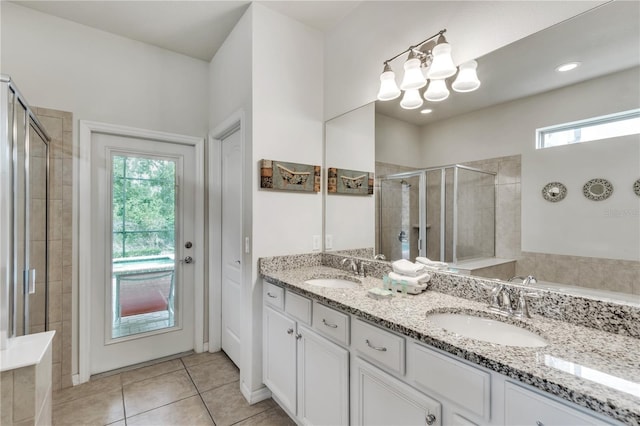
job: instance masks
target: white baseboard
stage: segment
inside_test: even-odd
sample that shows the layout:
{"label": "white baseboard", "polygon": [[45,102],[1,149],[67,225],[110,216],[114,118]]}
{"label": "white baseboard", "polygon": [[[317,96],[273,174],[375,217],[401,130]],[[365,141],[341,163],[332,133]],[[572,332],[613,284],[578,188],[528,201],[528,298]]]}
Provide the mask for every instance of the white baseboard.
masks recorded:
{"label": "white baseboard", "polygon": [[251,391],[242,381],[240,387],[241,392],[249,404],[254,404],[267,399],[271,398],[271,392],[265,385],[255,391]]}
{"label": "white baseboard", "polygon": [[72,385],[75,386],[76,386],[80,384],[80,378],[79,374],[76,374],[72,375]]}

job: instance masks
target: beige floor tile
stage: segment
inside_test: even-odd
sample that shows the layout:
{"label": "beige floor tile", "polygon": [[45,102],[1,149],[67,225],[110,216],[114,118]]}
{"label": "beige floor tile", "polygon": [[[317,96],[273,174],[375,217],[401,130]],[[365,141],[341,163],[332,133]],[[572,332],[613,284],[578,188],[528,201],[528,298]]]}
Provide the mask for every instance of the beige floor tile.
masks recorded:
{"label": "beige floor tile", "polygon": [[236,424],[236,426],[295,426],[296,424],[278,405],[276,407],[256,415]]}
{"label": "beige floor tile", "polygon": [[109,424],[106,426],[126,426],[126,422],[124,419]]}
{"label": "beige floor tile", "polygon": [[200,397],[196,395],[168,405],[131,417],[127,417],[127,426],[136,426],[147,425],[151,426],[172,425],[187,425],[191,426],[202,425],[214,425],[212,420]]}
{"label": "beige floor tile", "polygon": [[120,373],[115,375],[106,377],[90,381],[86,383],[76,386],[62,389],[54,391],[52,397],[54,405],[71,401],[79,398],[83,398],[92,395],[99,394],[113,390],[121,390],[122,386]]}
{"label": "beige floor tile", "polygon": [[238,382],[231,382],[233,383],[221,386],[201,394],[203,399],[217,426],[228,426],[274,407],[276,403],[271,399],[265,400],[250,406],[240,391]]}
{"label": "beige floor tile", "polygon": [[217,356],[211,357],[209,362],[186,367],[199,392],[203,392],[239,380],[239,371],[229,358],[223,353],[219,352]]}
{"label": "beige floor tile", "polygon": [[135,415],[197,394],[197,391],[185,370],[181,370],[129,384],[123,387],[124,398],[127,417]]}
{"label": "beige floor tile", "polygon": [[189,355],[181,358],[187,368],[188,367],[204,363],[210,362],[213,360],[217,359],[221,356],[227,357],[225,353],[221,351],[211,353],[205,352]]}
{"label": "beige floor tile", "polygon": [[52,411],[53,425],[105,425],[119,420],[124,419],[124,409],[122,399],[122,393],[121,389],[117,389],[88,396],[83,398],[79,398],[63,403],[54,406]]}
{"label": "beige floor tile", "polygon": [[157,364],[121,373],[123,386],[135,382],[158,376],[171,372],[185,369],[180,359],[176,359]]}

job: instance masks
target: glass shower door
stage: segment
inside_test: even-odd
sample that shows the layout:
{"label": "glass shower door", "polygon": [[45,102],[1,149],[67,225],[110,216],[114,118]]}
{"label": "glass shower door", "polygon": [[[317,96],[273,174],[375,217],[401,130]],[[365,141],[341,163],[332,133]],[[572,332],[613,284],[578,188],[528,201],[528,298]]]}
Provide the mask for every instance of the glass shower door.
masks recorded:
{"label": "glass shower door", "polygon": [[377,252],[385,255],[388,260],[409,259],[414,259],[423,253],[424,238],[421,231],[425,226],[422,213],[421,190],[421,184],[424,178],[422,173],[386,176],[380,180],[379,207],[379,247]]}

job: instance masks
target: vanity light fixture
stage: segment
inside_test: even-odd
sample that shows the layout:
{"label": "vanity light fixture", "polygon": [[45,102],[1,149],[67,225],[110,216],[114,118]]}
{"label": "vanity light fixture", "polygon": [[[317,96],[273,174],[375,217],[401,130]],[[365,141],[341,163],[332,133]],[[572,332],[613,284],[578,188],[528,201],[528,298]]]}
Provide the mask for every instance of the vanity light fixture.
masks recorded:
{"label": "vanity light fixture", "polygon": [[[451,56],[451,47],[444,36],[446,28],[432,36],[412,46],[384,62],[384,68],[380,78],[380,87],[377,97],[381,102],[396,99],[404,92],[400,105],[406,109],[418,109],[424,104],[419,90],[427,86],[424,92],[424,99],[433,102],[439,102],[448,98],[450,93],[446,79],[455,75],[456,77],[451,86],[454,91],[461,92],[469,92],[478,89],[480,82],[477,76],[477,62],[473,60],[464,63],[456,67]],[[390,63],[408,52],[408,56],[403,67],[405,71],[399,88],[396,82],[395,75],[392,69]]]}
{"label": "vanity light fixture", "polygon": [[570,62],[558,66],[557,68],[556,66],[556,71],[561,72],[565,72],[570,71],[576,68],[582,64],[579,62]]}

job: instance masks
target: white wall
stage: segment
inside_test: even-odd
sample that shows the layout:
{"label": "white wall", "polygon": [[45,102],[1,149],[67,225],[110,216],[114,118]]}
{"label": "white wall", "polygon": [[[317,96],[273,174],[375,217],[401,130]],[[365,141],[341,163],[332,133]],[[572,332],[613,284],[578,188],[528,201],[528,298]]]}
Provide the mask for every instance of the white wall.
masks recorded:
{"label": "white wall", "polygon": [[[325,126],[325,166],[375,173],[375,152],[373,148],[375,141],[375,104],[371,103],[327,122]],[[373,195],[358,195],[328,194],[326,200],[325,233],[331,236],[333,243],[332,250],[338,250],[375,247],[375,219],[372,213],[375,207],[375,200]]]}
{"label": "white wall", "polygon": [[390,117],[380,114],[376,114],[375,119],[375,161],[418,168],[424,167],[421,153],[422,149],[421,127]]}
{"label": "white wall", "polygon": [[322,194],[263,190],[259,188],[259,169],[258,162],[262,159],[268,159],[316,165],[321,165],[323,156],[323,83],[323,43],[321,33],[259,4],[254,4],[253,49],[253,168],[252,172],[254,189],[253,200],[254,257],[312,252],[312,235],[322,235]]}
{"label": "white wall", "polygon": [[259,188],[259,160],[268,159],[317,165],[322,165],[323,133],[322,95],[323,91],[322,38],[321,33],[254,2],[243,16],[212,61],[210,67],[210,124],[213,129],[241,108],[245,114],[245,177],[243,202],[245,234],[252,242],[250,264],[245,271],[247,275],[243,284],[242,307],[244,321],[242,357],[240,368],[241,391],[252,403],[264,396],[262,380],[262,281],[257,271],[259,257],[312,252],[312,235],[322,235],[322,194],[263,190]]}
{"label": "white wall", "polygon": [[207,131],[208,96],[206,92],[208,63],[88,27],[3,1],[1,5],[1,72],[10,75],[31,105],[69,111],[74,114],[74,136],[78,137],[77,120],[90,120],[203,137]]}
{"label": "white wall", "polygon": [[[481,56],[524,37],[604,3],[600,1],[551,2],[545,1],[515,2],[485,1],[471,2],[435,1],[395,1],[377,2],[363,2],[342,21],[328,32],[325,39],[325,119],[329,119],[375,100],[384,61],[416,43],[446,28],[446,37],[452,45],[454,61],[458,63]],[[402,66],[402,59],[398,59],[391,64],[397,72]]]}
{"label": "white wall", "polygon": [[[640,170],[639,136],[540,150],[535,149],[535,130],[540,128],[613,113],[640,107],[640,67],[628,70],[538,95],[495,106],[428,125],[423,128],[424,154],[422,161],[424,167],[428,167],[512,155],[522,154],[522,251],[633,260],[639,260],[640,240],[640,224],[638,220],[640,201],[630,190]],[[581,196],[582,185],[590,179],[597,177],[610,178],[615,188],[613,198],[596,203]],[[562,181],[569,189],[568,199],[553,205],[543,200],[540,194],[542,186],[551,181]]]}

